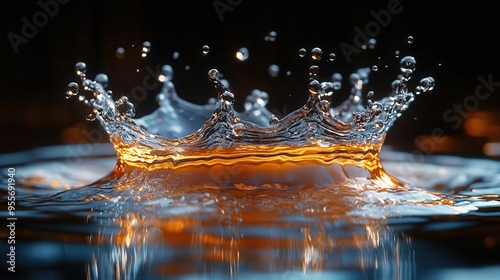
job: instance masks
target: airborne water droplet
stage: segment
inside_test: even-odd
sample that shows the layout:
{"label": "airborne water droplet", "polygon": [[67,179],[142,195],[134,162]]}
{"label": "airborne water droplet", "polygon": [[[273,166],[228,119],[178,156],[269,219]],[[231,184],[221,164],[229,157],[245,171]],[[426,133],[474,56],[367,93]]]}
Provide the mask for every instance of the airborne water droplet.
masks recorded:
{"label": "airborne water droplet", "polygon": [[248,59],[249,55],[249,50],[247,48],[243,47],[236,52],[236,58],[240,61],[244,61]]}
{"label": "airborne water droplet", "polygon": [[118,47],[115,52],[115,54],[116,58],[120,59],[124,58],[125,53],[125,49],[121,47]]}
{"label": "airborne water droplet", "polygon": [[78,76],[80,76],[85,75],[87,67],[85,63],[83,62],[79,62],[75,64],[75,71]]}
{"label": "airborne water droplet", "polygon": [[377,65],[373,65],[372,67],[372,71],[376,71],[374,72],[378,71],[378,66]]}
{"label": "airborne water droplet", "polygon": [[311,54],[312,58],[315,60],[320,60],[322,58],[323,52],[319,47],[316,47],[312,49]]}
{"label": "airborne water droplet", "polygon": [[176,60],[178,59],[180,55],[179,52],[174,52],[172,55],[173,59]]}
{"label": "airborne water droplet", "polygon": [[407,37],[407,40],[408,44],[412,44],[414,40],[413,35],[412,37],[411,35]]}
{"label": "airborne water droplet", "polygon": [[101,74],[96,75],[95,81],[103,86],[103,88],[107,88],[108,86],[109,79],[107,75],[103,73],[99,73]]}
{"label": "airborne water droplet", "polygon": [[274,31],[270,31],[268,35],[265,38],[266,41],[269,41],[274,42],[276,39],[277,33]]}
{"label": "airborne water droplet", "polygon": [[268,74],[272,77],[277,77],[279,74],[280,70],[279,66],[275,65],[277,64],[273,64],[269,66],[268,70]]}
{"label": "airborne water droplet", "polygon": [[305,57],[306,53],[307,55],[307,50],[305,48],[301,48],[300,50],[299,48],[299,56],[301,57]]}
{"label": "airborne water droplet", "polygon": [[318,74],[319,70],[319,67],[317,65],[314,65],[310,66],[309,70],[309,74],[310,78],[316,78]]}
{"label": "airborne water droplet", "polygon": [[402,73],[405,74],[409,74],[413,73],[416,67],[416,61],[414,57],[410,56],[405,56],[407,57],[402,58],[400,62],[400,68]]}
{"label": "airborne water droplet", "polygon": [[399,58],[400,52],[401,51],[397,50],[394,52],[396,58]]}
{"label": "airborne water droplet", "polygon": [[377,43],[376,39],[372,38],[368,40],[368,47],[369,49],[373,49],[375,48]]}
{"label": "airborne water droplet", "polygon": [[148,41],[144,41],[142,45],[141,54],[142,57],[146,57],[149,52],[150,52],[151,48],[151,43]]}
{"label": "airborne water droplet", "polygon": [[330,61],[334,61],[336,58],[336,54],[334,53],[330,53],[329,55],[329,59]]}
{"label": "airborne water droplet", "polygon": [[433,77],[425,77],[420,80],[419,87],[420,87],[422,92],[432,91],[433,90],[435,85],[435,81]]}
{"label": "airborne water droplet", "polygon": [[71,98],[69,97],[76,96],[78,94],[79,90],[79,85],[75,82],[70,82],[68,85],[66,94],[66,98]]}
{"label": "airborne water droplet", "polygon": [[202,47],[203,55],[207,55],[209,53],[210,49],[208,45],[205,45]]}
{"label": "airborne water droplet", "polygon": [[216,69],[211,69],[210,71],[209,69],[208,76],[211,81],[216,81],[218,80],[220,75],[218,70]]}

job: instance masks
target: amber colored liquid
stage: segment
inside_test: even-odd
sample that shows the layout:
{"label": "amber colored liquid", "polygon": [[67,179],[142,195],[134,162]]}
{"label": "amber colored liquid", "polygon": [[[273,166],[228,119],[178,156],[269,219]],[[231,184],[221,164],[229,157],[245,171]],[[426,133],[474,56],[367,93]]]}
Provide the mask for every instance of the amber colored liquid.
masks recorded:
{"label": "amber colored liquid", "polygon": [[337,183],[352,180],[369,180],[386,189],[399,184],[397,180],[388,175],[383,169],[378,157],[380,146],[366,145],[339,145],[332,147],[309,146],[303,147],[277,146],[256,146],[242,145],[235,148],[204,150],[178,150],[176,155],[173,151],[157,151],[135,147],[120,146],[116,148],[120,157],[119,164],[120,172],[131,172],[135,169],[146,169],[152,178],[164,178],[165,186],[172,185],[182,185],[186,186],[197,185],[215,188],[234,188],[246,190],[259,189],[286,189],[311,185]]}

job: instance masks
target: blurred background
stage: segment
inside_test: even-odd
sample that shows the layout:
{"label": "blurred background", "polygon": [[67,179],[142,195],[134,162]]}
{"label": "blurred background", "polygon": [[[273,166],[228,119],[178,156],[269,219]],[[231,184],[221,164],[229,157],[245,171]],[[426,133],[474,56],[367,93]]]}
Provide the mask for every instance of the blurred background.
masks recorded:
{"label": "blurred background", "polygon": [[[320,62],[320,80],[328,80],[335,71],[344,75],[344,86],[333,101],[339,103],[349,94],[347,76],[359,68],[377,65],[379,70],[372,73],[366,90],[374,90],[377,99],[389,94],[391,82],[399,75],[399,60],[394,56],[397,50],[401,56],[414,55],[417,61],[417,70],[412,80],[412,89],[422,77],[433,76],[437,82],[434,91],[419,96],[390,131],[386,143],[397,150],[418,151],[423,154],[458,154],[466,156],[499,158],[500,154],[500,51],[500,18],[497,14],[500,5],[494,1],[476,1],[467,5],[459,5],[454,1],[261,1],[239,0],[177,1],[94,1],[67,0],[15,1],[0,1],[1,28],[0,75],[2,80],[0,106],[0,153],[9,153],[49,145],[106,142],[106,137],[95,137],[97,131],[102,131],[98,123],[85,120],[91,109],[75,100],[64,98],[68,82],[77,81],[73,66],[80,60],[88,64],[87,76],[93,79],[97,73],[106,73],[110,79],[109,86],[116,96],[133,95],[138,117],[151,113],[157,106],[155,98],[162,85],[150,82],[145,90],[144,79],[164,64],[170,64],[174,69],[174,82],[181,98],[203,105],[215,93],[207,78],[207,70],[217,68],[229,82],[237,100],[236,108],[241,110],[246,95],[255,88],[269,92],[270,102],[267,107],[279,117],[301,107],[307,98],[308,69],[313,61],[298,56],[298,49],[323,48],[324,57]],[[363,50],[357,40],[358,29],[365,33],[371,32],[377,43],[375,48]],[[249,59],[239,62],[234,55],[241,46],[249,49]],[[151,52],[144,58],[140,56],[143,41],[151,42]],[[281,68],[278,77],[271,77],[267,70],[272,63]],[[274,41],[264,39],[273,30],[277,35]],[[207,56],[202,55],[202,45],[211,47]],[[335,62],[328,61],[327,57],[332,52],[336,54]],[[350,55],[346,57],[341,46],[349,47]],[[138,86],[144,89],[138,99]],[[408,35],[415,39],[408,44]],[[116,52],[123,47],[124,53]]]}

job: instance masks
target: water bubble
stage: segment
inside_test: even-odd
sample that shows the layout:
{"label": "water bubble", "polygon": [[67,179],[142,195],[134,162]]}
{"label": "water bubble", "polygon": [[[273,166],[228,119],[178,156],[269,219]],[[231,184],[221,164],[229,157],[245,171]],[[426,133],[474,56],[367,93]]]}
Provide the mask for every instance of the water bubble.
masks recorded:
{"label": "water bubble", "polygon": [[215,81],[219,80],[220,74],[218,70],[216,69],[211,69],[210,71],[209,69],[208,76],[211,81]]}
{"label": "water bubble", "polygon": [[78,76],[80,76],[85,75],[87,68],[86,64],[83,62],[79,62],[75,64],[75,71]]}
{"label": "water bubble", "polygon": [[319,67],[317,65],[314,65],[310,66],[309,70],[309,74],[310,78],[316,78],[318,74],[319,70]]}
{"label": "water bubble", "polygon": [[203,55],[207,55],[209,53],[210,49],[211,48],[207,45],[204,45],[202,48]]}
{"label": "water bubble", "polygon": [[425,77],[420,80],[419,87],[420,87],[422,92],[432,91],[433,90],[435,85],[435,81],[433,77]]}
{"label": "water bubble", "polygon": [[265,38],[266,41],[269,41],[274,42],[276,39],[277,33],[275,31],[271,31]]}
{"label": "water bubble", "polygon": [[236,52],[236,58],[240,61],[244,61],[248,59],[249,55],[249,50],[247,48],[243,47]]}
{"label": "water bubble", "polygon": [[108,76],[106,74],[102,73],[96,75],[95,81],[103,86],[103,88],[107,88],[109,80]]}
{"label": "water bubble", "polygon": [[300,50],[299,48],[299,56],[301,57],[305,57],[307,53],[307,50],[305,48],[301,48]]}
{"label": "water bubble", "polygon": [[322,58],[323,52],[319,47],[316,47],[312,49],[311,54],[312,58],[315,60],[320,60]]}
{"label": "water bubble", "polygon": [[70,82],[67,87],[66,98],[71,98],[69,97],[76,96],[78,94],[79,90],[79,85],[75,82]]}
{"label": "water bubble", "polygon": [[121,115],[125,117],[130,117],[130,118],[135,116],[135,109],[133,105],[128,99],[126,96],[122,96],[120,99],[115,102],[115,105],[117,110],[120,114]]}
{"label": "water bubble", "polygon": [[371,71],[376,71],[374,72],[378,71],[378,66],[377,65],[373,65],[371,69],[373,70]]}
{"label": "water bubble", "polygon": [[279,75],[280,67],[275,64],[273,64],[269,66],[268,70],[268,74],[272,77],[277,77]]}
{"label": "water bubble", "polygon": [[414,40],[413,35],[412,37],[411,35],[407,37],[407,42],[408,44],[412,44]]}
{"label": "water bubble", "polygon": [[269,124],[271,126],[275,126],[279,124],[279,120],[275,115],[271,115],[270,117]]}
{"label": "water bubble", "polygon": [[178,59],[180,55],[179,52],[174,52],[172,55],[173,59],[176,60]]}
{"label": "water bubble", "polygon": [[115,57],[119,59],[122,59],[124,57],[125,53],[125,49],[121,47],[118,47],[115,52]]}
{"label": "water bubble", "polygon": [[400,62],[400,68],[402,73],[407,75],[413,73],[416,67],[416,61],[414,57],[410,56],[405,56],[407,57],[402,58]]}
{"label": "water bubble", "polygon": [[334,61],[336,58],[336,54],[334,53],[330,53],[329,55],[329,59],[330,61]]}
{"label": "water bubble", "polygon": [[376,39],[372,38],[371,37],[368,41],[368,47],[369,49],[373,49],[375,48],[377,43]]}
{"label": "water bubble", "polygon": [[381,121],[376,121],[375,123],[375,127],[379,129],[382,129],[384,127],[384,123]]}
{"label": "water bubble", "polygon": [[148,41],[144,41],[142,45],[141,54],[142,57],[146,57],[149,52],[150,52],[151,48],[151,43]]}

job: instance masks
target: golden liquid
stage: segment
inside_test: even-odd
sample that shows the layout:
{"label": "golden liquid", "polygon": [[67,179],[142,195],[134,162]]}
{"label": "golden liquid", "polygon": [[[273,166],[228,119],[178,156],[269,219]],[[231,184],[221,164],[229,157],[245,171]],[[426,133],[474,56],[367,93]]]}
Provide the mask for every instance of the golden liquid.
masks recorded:
{"label": "golden liquid", "polygon": [[150,178],[163,178],[166,185],[202,186],[216,188],[234,188],[246,190],[259,189],[286,189],[311,185],[339,183],[351,180],[363,180],[368,184],[372,183],[380,188],[389,188],[403,185],[385,172],[378,157],[380,145],[336,145],[332,147],[308,146],[295,147],[287,146],[260,146],[242,145],[231,148],[219,148],[210,150],[173,148],[169,150],[157,150],[141,147],[124,145],[116,147],[119,155],[118,172],[130,173],[136,169],[147,170]]}

